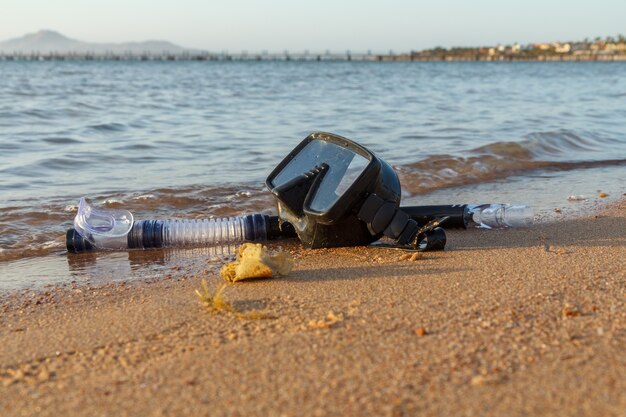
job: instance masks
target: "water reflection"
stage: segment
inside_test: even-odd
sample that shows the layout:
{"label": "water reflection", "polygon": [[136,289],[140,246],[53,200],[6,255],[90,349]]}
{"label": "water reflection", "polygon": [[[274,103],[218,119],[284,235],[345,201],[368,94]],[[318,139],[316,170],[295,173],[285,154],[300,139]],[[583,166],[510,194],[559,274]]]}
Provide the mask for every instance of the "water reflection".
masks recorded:
{"label": "water reflection", "polygon": [[51,284],[60,284],[73,282],[99,285],[110,282],[158,279],[166,276],[199,274],[233,256],[237,247],[232,245],[201,248],[175,249],[135,250],[117,252],[101,251],[76,254],[61,252],[42,257],[26,258],[10,262],[0,263],[0,292],[30,288],[39,288]]}

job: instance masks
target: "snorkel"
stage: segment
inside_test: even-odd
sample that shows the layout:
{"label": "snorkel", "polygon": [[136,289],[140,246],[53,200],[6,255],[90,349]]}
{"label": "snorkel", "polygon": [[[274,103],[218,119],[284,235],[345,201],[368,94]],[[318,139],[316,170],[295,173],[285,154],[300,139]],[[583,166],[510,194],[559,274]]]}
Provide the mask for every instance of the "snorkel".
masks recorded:
{"label": "snorkel", "polygon": [[69,253],[77,253],[95,250],[114,250],[229,245],[247,241],[260,241],[297,236],[305,248],[322,248],[373,245],[416,251],[444,250],[446,242],[445,228],[482,227],[487,228],[523,227],[532,224],[533,212],[527,205],[488,204],[423,206],[400,207],[401,185],[397,175],[391,166],[364,147],[353,141],[331,133],[315,132],[308,136],[288,154],[268,176],[266,184],[276,200],[278,216],[255,214],[224,218],[168,220],[135,220],[133,214],[125,210],[97,210],[81,198],[73,227],[66,232],[66,246]]}
{"label": "snorkel", "polygon": [[98,210],[89,205],[84,198],[81,198],[74,222],[74,228],[68,229],[66,235],[66,247],[68,252],[75,253],[97,250],[147,249],[154,248],[195,247],[236,244],[245,241],[262,241],[285,237],[292,237],[296,235],[288,224],[280,225],[277,216],[269,216],[261,214],[253,214],[237,217],[206,219],[150,220],[134,221],[134,216],[127,210]]}

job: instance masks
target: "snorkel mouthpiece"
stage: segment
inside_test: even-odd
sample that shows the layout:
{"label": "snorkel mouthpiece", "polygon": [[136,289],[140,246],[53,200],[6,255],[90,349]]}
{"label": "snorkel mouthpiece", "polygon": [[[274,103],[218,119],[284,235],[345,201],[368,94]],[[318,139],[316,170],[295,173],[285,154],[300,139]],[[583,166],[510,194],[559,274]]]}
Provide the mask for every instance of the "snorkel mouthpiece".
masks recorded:
{"label": "snorkel mouthpiece", "polygon": [[[109,210],[97,210],[86,202],[85,198],[80,198],[77,214],[74,220],[74,230],[81,236],[84,241],[94,247],[113,249],[123,249],[127,248],[127,236],[134,224],[134,217],[129,211],[113,209]],[[79,241],[75,237],[72,239],[73,245]],[[75,247],[83,247],[81,243]]]}

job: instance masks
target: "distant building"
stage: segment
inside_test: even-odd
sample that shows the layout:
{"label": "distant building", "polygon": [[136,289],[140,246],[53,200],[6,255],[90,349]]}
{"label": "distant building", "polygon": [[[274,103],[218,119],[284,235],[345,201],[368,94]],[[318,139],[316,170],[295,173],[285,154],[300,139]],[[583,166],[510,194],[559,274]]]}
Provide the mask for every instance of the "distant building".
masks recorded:
{"label": "distant building", "polygon": [[597,41],[593,43],[590,48],[593,51],[599,51],[603,49],[604,49],[604,42],[602,41]]}
{"label": "distant building", "polygon": [[569,53],[571,50],[571,45],[568,43],[561,44],[559,43],[555,43],[554,45],[554,49],[556,53],[561,53],[561,54],[565,53]]}
{"label": "distant building", "polygon": [[618,52],[622,52],[626,51],[626,43],[609,43],[605,44],[604,49],[605,51]]}

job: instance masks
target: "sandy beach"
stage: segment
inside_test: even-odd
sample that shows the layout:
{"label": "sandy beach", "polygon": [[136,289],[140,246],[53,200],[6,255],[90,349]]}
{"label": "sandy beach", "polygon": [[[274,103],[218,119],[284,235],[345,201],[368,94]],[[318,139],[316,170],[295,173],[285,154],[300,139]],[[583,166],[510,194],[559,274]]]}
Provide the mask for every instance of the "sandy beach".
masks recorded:
{"label": "sandy beach", "polygon": [[268,309],[265,320],[240,319],[231,313],[207,312],[193,292],[205,278],[212,289],[221,283],[218,261],[200,258],[198,269],[178,269],[160,279],[143,282],[69,285],[4,295],[0,305],[0,414],[4,416],[367,416],[626,416],[626,201],[585,218],[557,222],[527,230],[482,230],[450,231],[447,250],[407,259],[401,252],[370,248],[349,248],[307,251],[292,242],[280,244],[295,255],[296,269],[286,277],[235,284],[226,289],[225,298],[241,311]]}

